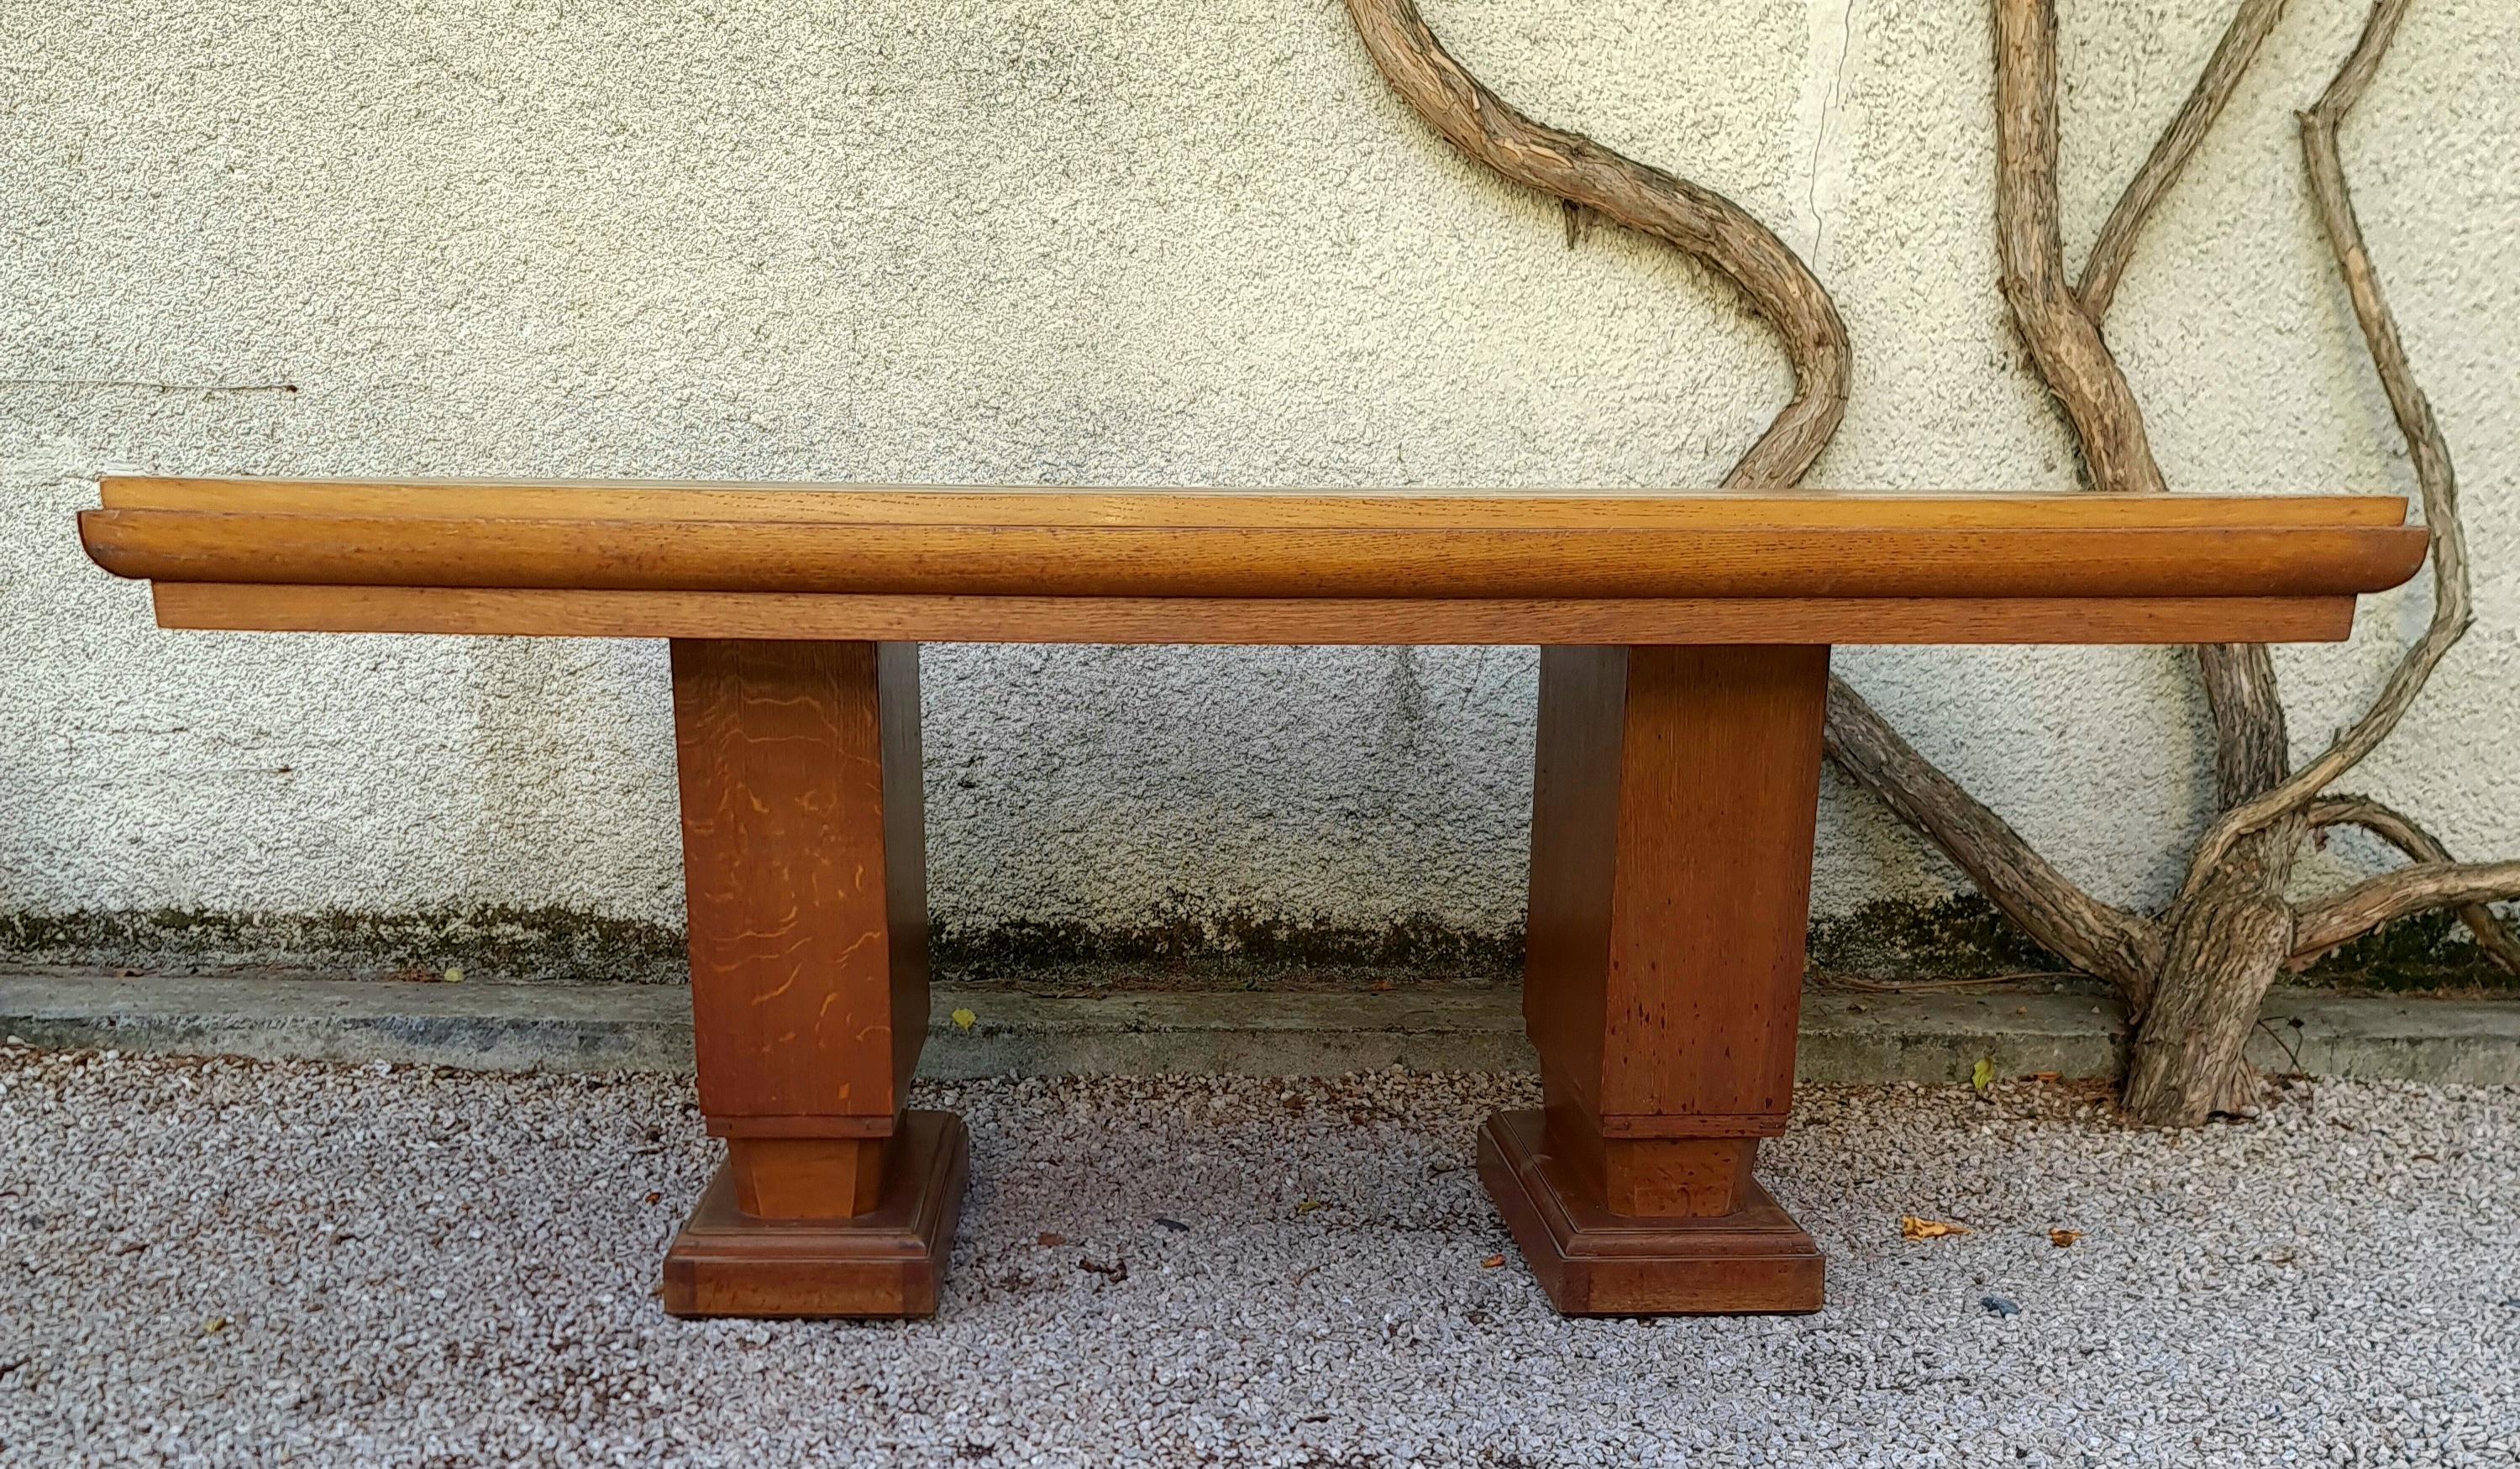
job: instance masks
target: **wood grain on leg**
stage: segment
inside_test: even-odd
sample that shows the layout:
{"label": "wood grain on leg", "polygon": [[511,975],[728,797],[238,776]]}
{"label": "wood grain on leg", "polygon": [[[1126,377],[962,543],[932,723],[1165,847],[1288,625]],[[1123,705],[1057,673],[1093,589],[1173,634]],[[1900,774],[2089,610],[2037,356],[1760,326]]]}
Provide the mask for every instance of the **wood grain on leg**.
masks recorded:
{"label": "wood grain on leg", "polygon": [[730,1161],[667,1259],[666,1307],[681,1314],[909,1314],[933,1310],[934,1277],[950,1240],[953,1206],[922,1191],[961,1186],[965,1134],[955,1119],[914,1127],[903,1103],[924,1035],[927,1001],[917,645],[677,640],[672,651],[699,1099],[710,1133],[728,1139]]}
{"label": "wood grain on leg", "polygon": [[[1638,647],[1544,649],[1524,1013],[1543,1066],[1544,1107],[1538,1115],[1499,1114],[1481,1134],[1482,1176],[1553,1301],[1568,1313],[1818,1309],[1822,1269],[1816,1249],[1752,1178],[1758,1137],[1782,1133],[1790,1106],[1828,652],[1821,646]],[[1600,1288],[1603,1250],[1617,1259],[1615,1293]]]}

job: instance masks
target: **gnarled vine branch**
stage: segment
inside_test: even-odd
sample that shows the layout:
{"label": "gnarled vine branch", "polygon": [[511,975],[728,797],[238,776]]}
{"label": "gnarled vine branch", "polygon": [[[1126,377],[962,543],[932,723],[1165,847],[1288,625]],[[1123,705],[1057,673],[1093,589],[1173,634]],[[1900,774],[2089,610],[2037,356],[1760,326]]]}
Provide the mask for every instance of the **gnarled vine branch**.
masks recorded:
{"label": "gnarled vine branch", "polygon": [[[2120,989],[2138,1022],[2127,1100],[2139,1119],[2176,1124],[2249,1105],[2254,1093],[2241,1046],[2279,965],[2304,961],[2383,922],[2431,908],[2455,907],[2488,951],[2520,969],[2520,951],[2484,903],[2520,892],[2520,864],[2458,864],[2413,822],[2373,802],[2318,795],[2388,734],[2469,619],[2465,557],[2448,451],[2412,376],[2355,222],[2336,151],[2337,124],[2368,84],[2409,0],[2378,0],[2361,44],[2302,125],[2313,193],[2400,427],[2409,443],[2434,542],[2435,615],[2367,714],[2299,775],[2293,777],[2273,664],[2262,645],[2200,646],[2197,664],[2216,731],[2216,778],[2225,814],[2192,858],[2180,897],[2157,918],[2097,901],[2041,857],[2010,825],[1910,745],[1846,683],[1830,681],[1826,749],[1840,766],[1955,861],[1985,895],[2041,944]],[[2141,230],[2231,99],[2282,10],[2283,0],[2240,0],[2213,55],[2112,211],[2076,286],[2065,278],[2057,195],[2057,95],[2055,0],[1993,0],[1997,56],[1998,236],[2002,291],[2038,373],[2065,411],[2095,490],[2142,494],[2166,489],[2138,406],[2099,328]],[[1373,64],[1403,100],[1458,149],[1508,178],[1660,239],[1721,269],[1779,333],[1796,377],[1796,395],[1727,476],[1728,486],[1775,488],[1796,483],[1834,433],[1847,390],[1850,346],[1828,292],[1774,234],[1724,198],[1570,133],[1533,122],[1493,95],[1446,53],[1409,0],[1345,0]],[[2313,824],[2362,824],[2407,853],[2413,864],[2299,911],[2284,894],[2295,857]]]}
{"label": "gnarled vine branch", "polygon": [[1849,336],[1829,295],[1796,254],[1764,225],[1726,198],[1575,134],[1535,122],[1505,103],[1459,65],[1425,24],[1412,0],[1347,0],[1348,14],[1373,64],[1399,97],[1459,150],[1508,178],[1658,238],[1708,262],[1732,281],[1778,333],[1796,379],[1795,395],[1726,477],[1727,486],[1775,488],[1796,484],[1834,434],[1848,396],[1851,361]]}
{"label": "gnarled vine branch", "polygon": [[2425,632],[2403,655],[2366,712],[2300,772],[2258,797],[2228,810],[2202,838],[2189,868],[2191,884],[2247,832],[2300,809],[2367,756],[2395,730],[2443,659],[2473,623],[2467,558],[2452,457],[2427,398],[2414,377],[2399,328],[2370,260],[2341,165],[2338,126],[2368,87],[2410,0],[2378,0],[2357,47],[2317,104],[2300,116],[2302,140],[2311,192],[2371,358],[2409,454],[2431,540],[2434,607]]}
{"label": "gnarled vine branch", "polygon": [[2520,860],[2496,863],[2420,863],[2362,881],[2302,912],[2295,927],[2295,955],[2314,957],[2384,924],[2412,914],[2445,908],[2459,908],[2520,897]]}
{"label": "gnarled vine branch", "polygon": [[2092,898],[2039,854],[2016,830],[1911,746],[1849,685],[1831,679],[1824,737],[1826,753],[1904,821],[1926,835],[1960,867],[1980,892],[2042,946],[2117,987],[2139,1009],[2163,956],[2156,926],[2142,916]]}
{"label": "gnarled vine branch", "polygon": [[2142,228],[2163,197],[2169,192],[2228,103],[2282,12],[2287,0],[2242,0],[2187,98],[2111,210],[2087,257],[2077,295],[2086,313],[2095,324],[2104,321]]}
{"label": "gnarled vine branch", "polygon": [[2058,131],[2054,0],[1997,0],[1996,17],[1998,151],[1997,234],[2002,268],[2001,288],[2038,371],[2070,420],[2094,489],[2111,492],[2161,492],[2167,487],[2148,443],[2140,409],[2097,327],[2068,279],[2063,265],[2057,186]]}
{"label": "gnarled vine branch", "polygon": [[[2365,829],[2417,864],[2450,865],[2454,861],[2445,845],[2408,817],[2367,796],[2335,794],[2313,802],[2305,814],[2313,826],[2354,825]],[[2480,949],[2509,972],[2520,976],[2520,947],[2490,908],[2480,902],[2457,907],[2456,915],[2470,931]],[[2312,950],[2302,949],[2298,935],[2291,964],[2304,967],[2335,946]]]}
{"label": "gnarled vine branch", "polygon": [[[1456,147],[1505,176],[1655,236],[1722,269],[1781,334],[1799,384],[1796,398],[1726,478],[1729,486],[1782,487],[1798,481],[1837,426],[1846,390],[1851,350],[1840,319],[1824,288],[1777,237],[1730,200],[1570,133],[1533,123],[1500,100],[1449,57],[1409,0],[1347,0],[1349,13],[1375,66],[1399,96]],[[2035,852],[2007,824],[1919,755],[1842,680],[1831,678],[1827,747],[1840,766],[1939,845],[2010,915],[2049,949],[2092,972],[2138,989],[2158,951],[2142,919],[2089,897]]]}

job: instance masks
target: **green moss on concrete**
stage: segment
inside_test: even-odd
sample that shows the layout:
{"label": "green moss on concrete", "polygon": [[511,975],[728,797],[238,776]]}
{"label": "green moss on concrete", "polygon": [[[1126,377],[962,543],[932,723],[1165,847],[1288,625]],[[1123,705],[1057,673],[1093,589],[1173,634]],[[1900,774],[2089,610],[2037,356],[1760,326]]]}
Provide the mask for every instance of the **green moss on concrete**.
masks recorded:
{"label": "green moss on concrete", "polygon": [[[1930,902],[1875,902],[1846,916],[1816,921],[1811,935],[1810,967],[1817,973],[1848,973],[1882,979],[1966,978],[2007,973],[2064,971],[2073,966],[2041,947],[1983,898],[1971,894]],[[2398,992],[2453,990],[2520,993],[2520,978],[2499,966],[2477,947],[2453,913],[2439,911],[2399,921],[2333,952],[2295,981],[2318,987]]]}
{"label": "green moss on concrete", "polygon": [[2418,914],[2385,926],[2329,954],[2300,977],[2302,983],[2326,987],[2373,989],[2396,992],[2468,990],[2520,993],[2520,978],[2491,959],[2473,941],[2453,913],[2437,912]]}
{"label": "green moss on concrete", "polygon": [[[459,966],[468,978],[503,982],[683,982],[688,973],[681,929],[556,908],[448,907],[389,914],[331,911],[305,915],[194,910],[92,911],[63,914],[0,913],[0,962],[162,972],[213,969],[306,970],[336,975],[417,978]],[[1521,934],[1463,931],[1423,916],[1373,929],[1239,911],[1217,916],[1192,915],[1177,903],[1155,921],[1143,924],[1019,923],[980,927],[936,924],[930,950],[939,980],[1089,976],[1102,981],[1267,983],[1308,973],[1458,979],[1508,978],[1519,972]]]}
{"label": "green moss on concrete", "polygon": [[938,979],[968,983],[1007,977],[1100,978],[1136,983],[1234,982],[1259,986],[1311,975],[1505,980],[1519,974],[1524,942],[1519,926],[1498,931],[1469,930],[1419,914],[1374,928],[1236,909],[1220,914],[1195,913],[1176,900],[1147,923],[1018,922],[981,926],[939,922],[931,928],[930,957]]}
{"label": "green moss on concrete", "polygon": [[2008,973],[2064,971],[2073,966],[2041,947],[1986,900],[1973,894],[1929,901],[1881,899],[1847,915],[1817,919],[1810,934],[1809,967],[1817,973],[1843,973],[1882,979],[1970,978]]}
{"label": "green moss on concrete", "polygon": [[[170,910],[0,914],[0,961],[159,971],[204,968],[272,968],[387,977],[462,967],[469,977],[511,982],[681,981],[687,976],[680,929],[558,908],[446,907],[396,913],[330,912],[298,915]],[[1347,925],[1245,908],[1203,913],[1176,895],[1145,922],[1098,924],[1066,921],[963,924],[941,916],[931,929],[931,959],[940,982],[968,983],[1010,978],[1161,988],[1214,983],[1258,988],[1322,981],[1514,980],[1524,948],[1520,928],[1467,929],[1422,913],[1381,926]],[[1883,903],[1814,926],[1813,967],[1889,977],[1944,977],[2060,967],[1979,899],[1962,898],[1934,903]]]}
{"label": "green moss on concrete", "polygon": [[[558,908],[448,907],[394,913],[271,914],[187,910],[0,913],[0,962],[158,972],[248,968],[406,979],[461,966],[468,977],[506,982],[683,982],[687,973],[681,929]],[[1512,982],[1520,972],[1522,931],[1466,929],[1421,914],[1381,926],[1346,925],[1245,909],[1202,914],[1176,897],[1144,923],[1020,922],[971,926],[941,917],[930,931],[934,975],[946,984],[1018,979],[1123,989],[1226,986],[1260,989],[1391,982]],[[2069,969],[1975,895],[1932,901],[1885,901],[1814,923],[1809,946],[1812,970],[1887,979],[1962,978]],[[2468,990],[2520,994],[2520,980],[2485,957],[2450,913],[2410,917],[2342,949],[2300,978],[2304,984],[2387,991]]]}
{"label": "green moss on concrete", "polygon": [[504,981],[677,982],[687,974],[680,930],[560,908],[523,909],[484,906],[382,913],[330,911],[302,915],[188,910],[90,911],[63,914],[0,913],[0,958],[14,962],[159,971],[207,968],[296,968],[374,977],[403,977],[460,967],[468,977]]}

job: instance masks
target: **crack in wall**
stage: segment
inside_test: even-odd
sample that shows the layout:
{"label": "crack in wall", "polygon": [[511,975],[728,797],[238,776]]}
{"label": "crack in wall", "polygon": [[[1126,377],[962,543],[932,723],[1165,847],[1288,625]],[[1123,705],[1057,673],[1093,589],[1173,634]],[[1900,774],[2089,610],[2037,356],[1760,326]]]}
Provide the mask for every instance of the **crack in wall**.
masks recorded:
{"label": "crack in wall", "polygon": [[1833,195],[1839,168],[1828,168],[1829,186],[1824,190],[1822,172],[1833,128],[1842,107],[1859,0],[1811,0],[1811,61],[1801,111],[1810,134],[1804,205],[1798,225],[1810,268],[1817,274],[1822,270],[1826,225],[1822,204],[1823,192]]}
{"label": "crack in wall", "polygon": [[0,387],[60,387],[89,389],[127,389],[171,392],[236,393],[258,392],[296,393],[300,390],[296,384],[285,382],[186,383],[139,379],[21,378],[0,380]]}

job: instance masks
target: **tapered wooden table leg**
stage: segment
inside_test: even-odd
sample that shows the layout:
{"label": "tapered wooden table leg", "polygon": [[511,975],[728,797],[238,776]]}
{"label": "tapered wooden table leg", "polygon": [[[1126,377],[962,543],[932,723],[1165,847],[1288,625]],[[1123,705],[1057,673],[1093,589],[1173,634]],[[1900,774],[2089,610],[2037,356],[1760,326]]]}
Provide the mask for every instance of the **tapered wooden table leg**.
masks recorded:
{"label": "tapered wooden table leg", "polygon": [[1551,1300],[1566,1314],[1807,1312],[1822,1306],[1823,1265],[1812,1240],[1762,1188],[1751,1172],[1760,1137],[1783,1132],[1790,1106],[1829,650],[1819,646],[1548,647],[1543,654],[1524,1006],[1528,1031],[1542,1061],[1544,1109],[1495,1114],[1478,1137],[1481,1177]]}
{"label": "tapered wooden table leg", "polygon": [[933,1313],[968,1167],[965,1129],[954,1114],[904,1110],[903,1101],[925,1033],[927,991],[917,645],[677,640],[672,649],[699,1100],[711,1134],[727,1139],[728,1161],[670,1248],[664,1267],[665,1309],[679,1315],[922,1315]]}

